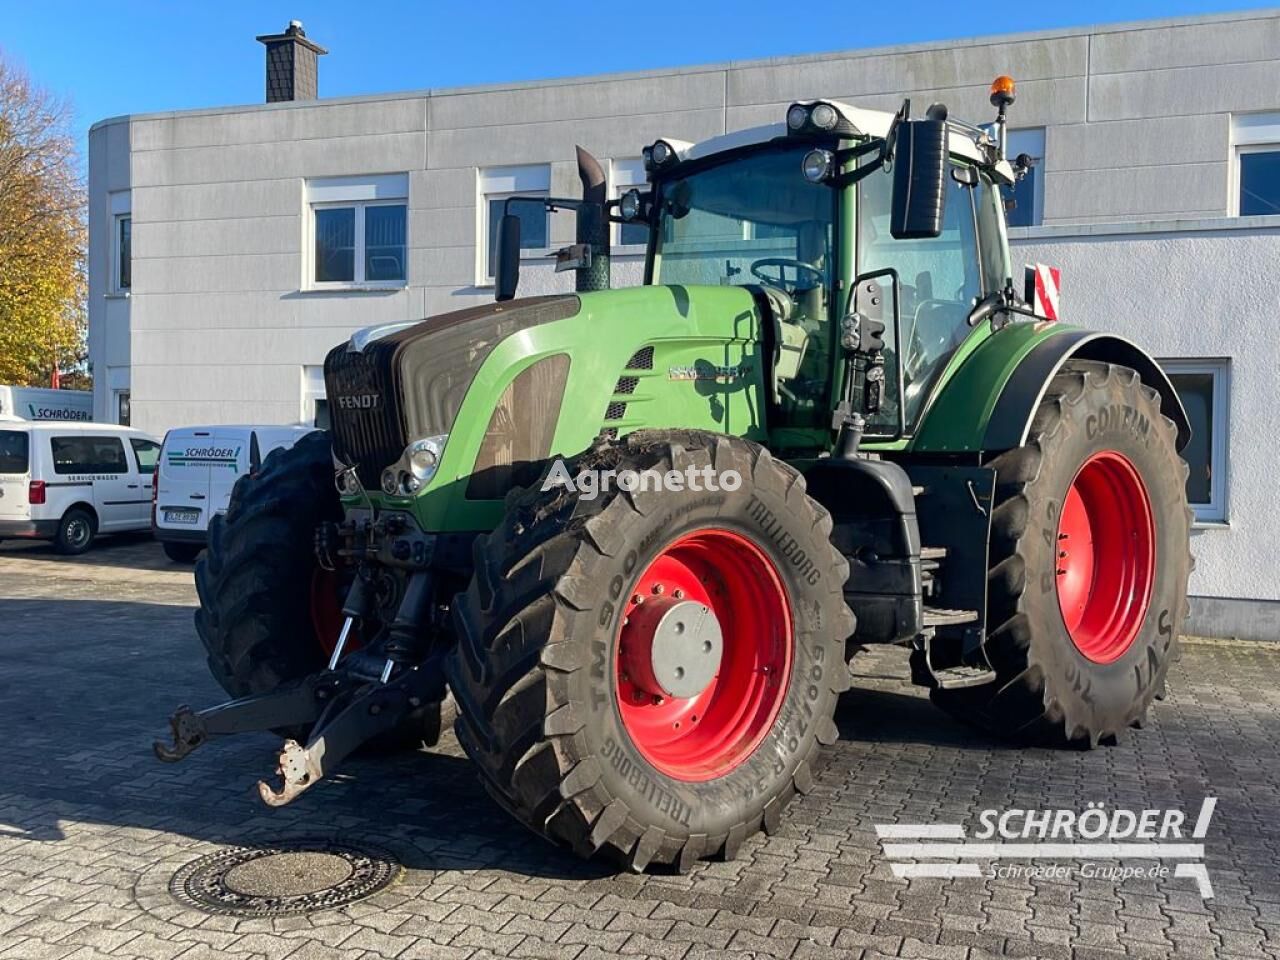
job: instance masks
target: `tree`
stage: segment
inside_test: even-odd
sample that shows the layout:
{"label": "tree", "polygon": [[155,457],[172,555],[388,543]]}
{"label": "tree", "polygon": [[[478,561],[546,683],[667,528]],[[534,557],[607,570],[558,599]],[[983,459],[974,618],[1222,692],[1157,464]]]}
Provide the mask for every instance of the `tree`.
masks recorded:
{"label": "tree", "polygon": [[0,54],[0,383],[47,385],[55,363],[65,372],[83,366],[85,358],[85,244],[85,193],[78,166],[75,140],[70,131],[68,105],[32,83],[27,74]]}

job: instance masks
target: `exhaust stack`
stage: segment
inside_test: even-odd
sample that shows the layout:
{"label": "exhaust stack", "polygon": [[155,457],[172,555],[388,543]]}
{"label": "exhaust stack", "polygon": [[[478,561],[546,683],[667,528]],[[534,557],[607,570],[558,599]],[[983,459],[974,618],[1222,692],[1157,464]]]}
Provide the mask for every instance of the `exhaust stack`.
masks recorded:
{"label": "exhaust stack", "polygon": [[609,223],[606,213],[607,191],[605,175],[599,161],[581,146],[576,146],[576,154],[579,177],[582,183],[582,205],[578,208],[576,218],[576,242],[587,247],[591,253],[589,265],[576,271],[575,289],[580,292],[609,289],[611,281]]}

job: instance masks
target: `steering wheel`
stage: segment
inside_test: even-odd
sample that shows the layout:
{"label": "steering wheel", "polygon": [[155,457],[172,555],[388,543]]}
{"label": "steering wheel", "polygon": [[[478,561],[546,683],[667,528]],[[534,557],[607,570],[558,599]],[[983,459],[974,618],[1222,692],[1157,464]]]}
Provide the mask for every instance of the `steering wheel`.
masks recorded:
{"label": "steering wheel", "polygon": [[[823,271],[805,262],[788,258],[763,258],[753,262],[750,267],[751,274],[767,285],[780,289],[790,294],[819,287],[825,283],[825,275]],[[764,271],[768,268],[774,268],[777,272],[776,277],[770,276]],[[789,283],[787,277],[788,270],[794,271],[794,281]],[[812,282],[802,284],[802,278],[807,276]]]}

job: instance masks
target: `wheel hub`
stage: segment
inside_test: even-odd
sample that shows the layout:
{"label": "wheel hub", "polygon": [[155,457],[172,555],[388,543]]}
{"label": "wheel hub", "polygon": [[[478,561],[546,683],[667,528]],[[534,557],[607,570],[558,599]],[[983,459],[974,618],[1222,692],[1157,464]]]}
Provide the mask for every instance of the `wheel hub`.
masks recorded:
{"label": "wheel hub", "polygon": [[1111,663],[1123,656],[1134,642],[1148,611],[1155,577],[1156,561],[1154,513],[1141,476],[1131,461],[1116,451],[1102,451],[1088,458],[1077,473],[1064,498],[1057,532],[1055,581],[1059,607],[1071,641],[1086,658],[1097,663]]}
{"label": "wheel hub", "polygon": [[723,635],[718,619],[708,606],[696,601],[660,596],[637,605],[622,636],[624,668],[635,685],[651,695],[687,699],[699,695],[708,687],[719,671],[723,650]]}
{"label": "wheel hub", "polygon": [[773,725],[789,686],[794,638],[789,598],[780,576],[767,554],[749,538],[730,530],[707,527],[672,540],[638,575],[624,609],[614,657],[620,719],[633,745],[652,766],[669,777],[694,782],[720,778],[746,761],[757,749]]}

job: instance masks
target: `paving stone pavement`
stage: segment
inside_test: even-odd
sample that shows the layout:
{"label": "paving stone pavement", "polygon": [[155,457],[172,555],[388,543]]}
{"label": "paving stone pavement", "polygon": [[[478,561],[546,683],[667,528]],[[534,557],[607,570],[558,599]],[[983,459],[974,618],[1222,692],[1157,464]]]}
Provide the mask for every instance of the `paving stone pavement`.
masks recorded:
{"label": "paving stone pavement", "polygon": [[[429,754],[360,758],[288,808],[271,811],[257,800],[254,781],[272,771],[276,740],[263,734],[210,744],[176,766],[159,764],[149,750],[174,705],[215,703],[220,693],[205,670],[191,623],[194,592],[183,569],[167,563],[154,543],[104,540],[79,563],[60,563],[45,548],[0,544],[0,958],[22,960],[200,960],[217,957],[303,960],[519,957],[935,958],[1280,957],[1280,645],[1189,642],[1150,724],[1113,747],[1079,753],[1010,749],[958,727],[905,682],[905,657],[892,650],[854,661],[857,677],[837,716],[843,737],[818,766],[814,791],[793,804],[780,834],[749,840],[736,861],[703,863],[688,874],[622,875],[562,853],[514,824],[484,795],[451,737]],[[1197,810],[1206,794],[1218,797],[1217,813],[1204,844],[1216,897],[1203,901],[1189,879],[1107,881],[1070,872],[1065,878],[896,879],[876,839],[875,823],[962,822],[974,825],[977,809],[1114,806]],[[294,837],[338,835],[393,850],[409,870],[401,883],[367,901],[308,917],[248,920],[197,914],[168,897],[166,883],[178,866],[223,847]]]}

